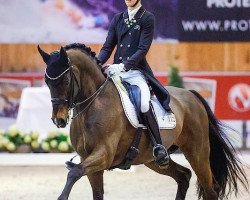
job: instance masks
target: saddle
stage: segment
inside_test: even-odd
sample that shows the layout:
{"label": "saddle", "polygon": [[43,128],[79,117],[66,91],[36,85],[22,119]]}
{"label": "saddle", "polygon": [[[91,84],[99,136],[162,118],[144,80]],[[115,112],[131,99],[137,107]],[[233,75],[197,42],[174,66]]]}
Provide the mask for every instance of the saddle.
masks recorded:
{"label": "saddle", "polygon": [[[126,116],[133,127],[136,128],[143,127],[141,128],[146,129],[146,126],[142,124],[142,122],[140,112],[140,105],[141,99],[140,90],[137,86],[122,82],[119,76],[116,76],[111,78],[111,79],[116,87],[120,96],[120,97],[124,111]],[[168,112],[163,108],[161,104],[155,96],[151,96],[151,102],[153,106],[154,111],[156,115],[158,124],[160,129],[172,129],[176,127],[176,120],[175,116],[172,112]]]}
{"label": "saddle", "polygon": [[138,120],[141,125],[143,121],[142,118],[140,110],[141,102],[141,91],[139,87],[135,85],[132,85],[124,81],[121,81],[121,82],[126,89],[127,92],[130,100],[133,105],[134,105],[135,109],[138,119]]}

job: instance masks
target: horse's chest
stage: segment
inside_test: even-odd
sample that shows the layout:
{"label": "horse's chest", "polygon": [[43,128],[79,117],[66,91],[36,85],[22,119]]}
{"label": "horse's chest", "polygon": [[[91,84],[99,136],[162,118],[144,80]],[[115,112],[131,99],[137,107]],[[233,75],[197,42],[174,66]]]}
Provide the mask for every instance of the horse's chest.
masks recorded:
{"label": "horse's chest", "polygon": [[88,128],[87,129],[85,124],[80,124],[82,125],[73,126],[70,131],[70,136],[72,145],[75,150],[78,154],[82,156],[87,154],[93,150],[96,145],[95,146],[96,141],[95,136],[91,129]]}

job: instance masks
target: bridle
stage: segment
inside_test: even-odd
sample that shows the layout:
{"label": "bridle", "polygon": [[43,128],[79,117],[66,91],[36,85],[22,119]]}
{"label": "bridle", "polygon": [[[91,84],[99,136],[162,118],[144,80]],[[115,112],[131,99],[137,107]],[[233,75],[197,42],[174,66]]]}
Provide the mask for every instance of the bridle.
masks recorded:
{"label": "bridle", "polygon": [[74,106],[74,100],[76,95],[75,88],[75,82],[77,85],[79,91],[79,84],[75,75],[74,76],[73,67],[70,63],[70,61],[68,58],[68,68],[65,70],[59,75],[55,77],[53,77],[49,76],[47,72],[47,67],[45,70],[45,77],[52,81],[55,81],[59,79],[64,75],[68,73],[70,73],[70,94],[69,99],[55,98],[51,98],[51,101],[53,106],[56,105],[67,103],[68,105],[69,110],[73,108]]}
{"label": "bridle", "polygon": [[[108,82],[108,78],[105,79],[104,83],[90,96],[84,100],[80,102],[76,102],[76,97],[78,93],[80,90],[80,84],[77,79],[73,71],[73,64],[72,66],[69,57],[68,60],[68,68],[65,70],[59,75],[55,77],[53,77],[49,76],[47,72],[47,67],[45,70],[45,77],[52,81],[55,81],[61,78],[62,76],[68,74],[66,73],[70,73],[70,92],[69,99],[59,98],[51,98],[52,106],[57,105],[63,104],[67,104],[68,106],[68,117],[66,123],[68,125],[70,113],[69,115],[69,113],[71,110],[76,111],[76,114],[72,116],[72,119],[76,118],[81,113],[82,113],[87,110],[87,109],[94,101],[102,91],[107,84]],[[77,91],[75,88],[75,84],[78,86]],[[80,106],[84,104],[86,105],[81,108],[82,107]]]}
{"label": "bridle", "polygon": [[[74,110],[76,110],[76,113],[73,117],[72,115],[72,119],[76,118],[80,113],[82,113],[87,110],[87,109],[94,101],[102,91],[104,89],[108,82],[109,78],[107,77],[104,82],[91,96],[84,100],[80,102],[75,103],[75,105],[73,109]],[[82,110],[78,108],[83,104],[87,105],[83,107]]]}

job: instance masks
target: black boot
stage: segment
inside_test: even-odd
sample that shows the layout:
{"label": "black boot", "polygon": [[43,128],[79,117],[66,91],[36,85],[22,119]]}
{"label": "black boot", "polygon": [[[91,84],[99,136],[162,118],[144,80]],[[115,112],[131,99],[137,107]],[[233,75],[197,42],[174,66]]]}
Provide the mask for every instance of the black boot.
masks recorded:
{"label": "black boot", "polygon": [[166,149],[162,144],[162,140],[161,140],[159,127],[157,122],[156,117],[150,104],[150,108],[148,112],[144,113],[142,113],[143,123],[144,121],[145,126],[147,126],[149,134],[150,137],[154,147],[153,148],[153,155],[156,163],[161,167],[167,167],[169,163],[169,156]]}

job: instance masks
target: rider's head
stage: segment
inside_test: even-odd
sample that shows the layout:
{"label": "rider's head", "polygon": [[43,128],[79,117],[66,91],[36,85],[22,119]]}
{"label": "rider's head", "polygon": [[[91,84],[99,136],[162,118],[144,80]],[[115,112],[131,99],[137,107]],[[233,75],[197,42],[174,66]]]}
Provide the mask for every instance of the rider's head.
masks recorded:
{"label": "rider's head", "polygon": [[141,0],[125,0],[125,2],[127,6],[130,10],[132,10],[140,6],[141,4]]}

